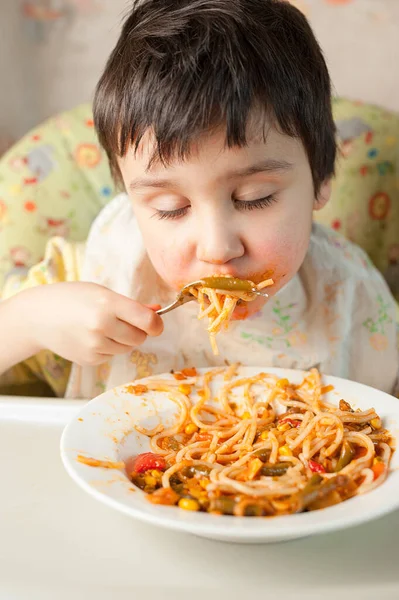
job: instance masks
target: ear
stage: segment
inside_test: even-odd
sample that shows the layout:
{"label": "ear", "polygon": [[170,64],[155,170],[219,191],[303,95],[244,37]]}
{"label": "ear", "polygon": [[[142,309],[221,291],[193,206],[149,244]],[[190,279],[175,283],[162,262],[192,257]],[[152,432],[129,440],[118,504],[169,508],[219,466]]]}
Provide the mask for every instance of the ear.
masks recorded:
{"label": "ear", "polygon": [[321,186],[319,192],[317,196],[314,201],[313,210],[320,210],[326,205],[330,198],[332,186],[331,179],[327,179]]}

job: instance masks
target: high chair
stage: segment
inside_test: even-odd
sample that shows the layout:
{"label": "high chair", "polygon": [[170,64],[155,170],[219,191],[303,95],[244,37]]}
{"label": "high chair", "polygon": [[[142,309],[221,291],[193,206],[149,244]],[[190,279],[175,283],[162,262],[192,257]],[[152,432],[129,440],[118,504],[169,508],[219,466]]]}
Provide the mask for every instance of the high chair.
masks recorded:
{"label": "high chair", "polygon": [[[90,104],[86,104],[52,118],[29,133],[0,159],[0,294],[6,277],[15,272],[26,270],[42,259],[46,243],[52,236],[61,236],[76,241],[85,241],[93,221],[102,208],[113,196],[115,192],[106,157],[100,148],[94,130]],[[314,214],[317,221],[329,226],[363,248],[376,266],[383,274],[398,300],[399,293],[399,116],[381,108],[336,97],[333,107],[340,141],[340,152],[331,200],[323,210]]]}

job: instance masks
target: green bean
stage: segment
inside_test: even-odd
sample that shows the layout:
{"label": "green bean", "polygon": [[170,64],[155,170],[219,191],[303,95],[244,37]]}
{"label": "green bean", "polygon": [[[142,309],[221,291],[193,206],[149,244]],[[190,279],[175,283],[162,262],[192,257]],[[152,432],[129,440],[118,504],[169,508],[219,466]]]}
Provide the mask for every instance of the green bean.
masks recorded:
{"label": "green bean", "polygon": [[133,473],[131,477],[131,479],[132,483],[138,487],[139,489],[144,490],[146,486],[146,484],[145,479],[143,474],[135,473]]}
{"label": "green bean", "polygon": [[265,448],[262,448],[254,452],[252,456],[255,457],[259,458],[262,462],[266,462],[269,460],[270,454],[270,450]]}
{"label": "green bean", "polygon": [[307,484],[303,490],[303,492],[307,492],[314,488],[316,485],[320,484],[323,480],[322,476],[318,474],[313,474]]}
{"label": "green bean", "polygon": [[209,510],[219,512],[226,515],[233,515],[235,506],[236,506],[236,502],[233,497],[225,496],[221,496],[212,500],[210,505]]}
{"label": "green bean", "polygon": [[289,462],[284,462],[280,463],[276,463],[274,464],[270,463],[266,463],[262,466],[260,470],[260,474],[264,476],[280,476],[286,473],[289,467],[294,466]]}
{"label": "green bean", "polygon": [[343,441],[340,457],[335,468],[335,472],[339,472],[351,462],[355,455],[353,448],[349,442]]}
{"label": "green bean", "polygon": [[261,504],[257,504],[253,503],[255,504],[249,504],[245,507],[244,514],[247,517],[260,517],[265,515],[265,511],[263,506]]}
{"label": "green bean", "polygon": [[197,465],[192,465],[188,466],[183,469],[182,469],[181,473],[185,478],[190,479],[199,476],[205,477],[209,475],[211,471],[211,468],[206,465],[203,465],[199,464]]}
{"label": "green bean", "polygon": [[201,281],[205,287],[229,291],[237,291],[250,292],[254,290],[254,285],[251,281],[247,280],[241,280],[236,278],[228,277],[221,277],[216,276],[212,277],[206,277],[201,279]]}
{"label": "green bean", "polygon": [[175,474],[170,477],[169,483],[170,481],[170,487],[171,487],[173,491],[180,495],[182,495],[184,491],[184,485],[180,478],[179,478],[178,474]]}
{"label": "green bean", "polygon": [[311,507],[312,504],[319,501],[324,500],[331,494],[341,488],[345,488],[350,483],[349,477],[344,475],[338,475],[320,484],[306,486],[298,495],[299,507],[297,512],[300,512]]}

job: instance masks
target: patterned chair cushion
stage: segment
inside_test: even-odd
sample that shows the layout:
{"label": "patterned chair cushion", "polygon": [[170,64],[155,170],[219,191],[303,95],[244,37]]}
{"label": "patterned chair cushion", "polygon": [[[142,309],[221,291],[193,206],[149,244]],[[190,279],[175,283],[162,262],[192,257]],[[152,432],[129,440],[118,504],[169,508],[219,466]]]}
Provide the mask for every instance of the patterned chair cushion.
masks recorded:
{"label": "patterned chair cushion", "polygon": [[332,199],[316,217],[318,221],[330,226],[363,248],[377,267],[385,276],[395,296],[399,299],[399,116],[377,107],[337,98],[334,103],[334,114],[340,138],[341,156],[337,165],[337,175],[333,185]]}
{"label": "patterned chair cushion", "polygon": [[[0,290],[7,273],[16,268],[30,267],[42,258],[46,242],[51,236],[60,235],[79,242],[86,238],[92,222],[101,209],[115,193],[106,158],[99,146],[94,130],[90,105],[83,105],[49,120],[28,134],[0,160]],[[332,227],[362,247],[385,276],[394,292],[399,298],[399,116],[374,106],[337,98],[334,102],[334,111],[341,142],[341,157],[338,163],[331,202],[315,216],[317,220]]]}
{"label": "patterned chair cushion", "polygon": [[50,237],[58,235],[80,242],[86,238],[92,222],[101,209],[113,195],[114,191],[107,161],[99,147],[94,130],[90,105],[83,105],[49,120],[32,131],[13,147],[0,161],[0,290],[6,274],[15,268],[30,267],[42,258],[46,242]]}

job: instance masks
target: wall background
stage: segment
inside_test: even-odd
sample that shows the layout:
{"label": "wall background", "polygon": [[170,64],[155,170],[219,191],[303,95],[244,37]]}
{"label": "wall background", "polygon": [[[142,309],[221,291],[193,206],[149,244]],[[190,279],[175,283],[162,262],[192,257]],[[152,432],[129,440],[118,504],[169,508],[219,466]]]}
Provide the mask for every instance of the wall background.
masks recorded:
{"label": "wall background", "polygon": [[[18,138],[33,126],[55,113],[91,99],[94,87],[107,57],[117,38],[123,16],[130,5],[130,0],[0,0],[0,154],[13,140]],[[337,94],[378,104],[399,111],[399,0],[290,0],[307,15],[325,52]]]}

